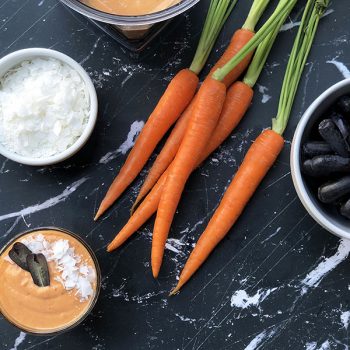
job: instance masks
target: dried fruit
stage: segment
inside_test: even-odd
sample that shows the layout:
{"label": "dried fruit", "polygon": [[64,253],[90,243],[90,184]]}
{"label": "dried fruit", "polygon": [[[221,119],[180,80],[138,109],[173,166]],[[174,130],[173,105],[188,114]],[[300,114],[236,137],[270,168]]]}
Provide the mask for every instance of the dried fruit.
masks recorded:
{"label": "dried fruit", "polygon": [[21,268],[27,271],[29,271],[29,269],[27,263],[27,256],[33,253],[31,251],[26,245],[22,244],[24,243],[16,242],[13,246],[11,250],[9,252],[9,256],[11,260]]}
{"label": "dried fruit", "polygon": [[48,266],[47,261],[44,255],[42,254],[31,254],[27,256],[27,264],[32,277],[33,281],[37,286],[41,287],[45,287],[50,285],[50,279]]}

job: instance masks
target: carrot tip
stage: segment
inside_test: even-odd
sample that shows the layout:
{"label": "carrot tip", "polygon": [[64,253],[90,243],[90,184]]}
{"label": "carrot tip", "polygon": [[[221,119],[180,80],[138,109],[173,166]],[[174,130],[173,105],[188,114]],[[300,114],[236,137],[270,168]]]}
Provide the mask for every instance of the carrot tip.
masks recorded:
{"label": "carrot tip", "polygon": [[96,221],[103,215],[104,211],[100,206],[94,218],[94,221]]}
{"label": "carrot tip", "polygon": [[138,204],[138,201],[135,201],[130,210],[130,215],[131,217],[134,213]]}
{"label": "carrot tip", "polygon": [[181,287],[180,286],[176,286],[169,294],[169,296],[173,296],[179,293]]}
{"label": "carrot tip", "polygon": [[156,268],[152,267],[152,273],[154,278],[157,279],[159,274],[159,269],[154,269]]}

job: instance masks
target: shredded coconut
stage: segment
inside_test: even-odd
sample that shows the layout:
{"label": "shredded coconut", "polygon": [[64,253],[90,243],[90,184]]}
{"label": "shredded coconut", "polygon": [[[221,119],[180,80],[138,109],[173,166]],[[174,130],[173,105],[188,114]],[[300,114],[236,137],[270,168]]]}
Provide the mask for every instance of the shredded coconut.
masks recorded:
{"label": "shredded coconut", "polygon": [[34,254],[42,253],[46,258],[49,263],[51,261],[55,262],[56,268],[59,271],[60,275],[54,279],[60,282],[67,291],[76,290],[75,295],[79,298],[81,302],[88,300],[94,294],[93,284],[96,279],[95,269],[83,262],[80,256],[75,254],[75,248],[71,247],[68,240],[61,239],[52,243],[48,242],[42,234],[27,237],[21,240]]}
{"label": "shredded coconut", "polygon": [[8,72],[0,80],[0,141],[7,149],[20,155],[36,158],[49,157],[63,152],[76,142],[83,132],[89,116],[90,100],[86,85],[79,74],[68,65],[55,59],[48,59],[38,58],[30,61],[25,61]]}

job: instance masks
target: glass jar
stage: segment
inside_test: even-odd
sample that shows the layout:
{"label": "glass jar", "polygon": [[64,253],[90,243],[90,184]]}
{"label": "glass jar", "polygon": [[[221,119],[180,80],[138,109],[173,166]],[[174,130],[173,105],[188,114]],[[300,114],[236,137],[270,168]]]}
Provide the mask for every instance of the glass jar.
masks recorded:
{"label": "glass jar", "polygon": [[[57,235],[61,233],[65,236],[70,237],[80,245],[82,250],[85,250],[90,257],[94,267],[96,275],[95,290],[87,307],[79,316],[63,326],[48,330],[36,329],[19,324],[9,313],[5,311],[6,307],[4,307],[2,311],[0,304],[0,313],[8,322],[22,331],[29,334],[34,335],[49,336],[61,334],[76,327],[81,324],[92,311],[98,299],[101,287],[101,273],[98,261],[93,251],[87,243],[79,236],[65,229],[54,227],[40,227],[23,232],[11,239],[0,251],[0,257],[11,248],[14,243],[19,241],[26,236],[30,236],[37,233],[45,236],[44,232],[56,232]],[[6,257],[5,260],[9,257]]]}
{"label": "glass jar", "polygon": [[129,49],[133,51],[140,51],[169,24],[169,20],[177,16],[191,8],[201,0],[182,0],[179,3],[159,12],[137,16],[130,16],[116,15],[103,12],[90,7],[77,0],[61,0],[61,2],[90,19],[99,27]]}

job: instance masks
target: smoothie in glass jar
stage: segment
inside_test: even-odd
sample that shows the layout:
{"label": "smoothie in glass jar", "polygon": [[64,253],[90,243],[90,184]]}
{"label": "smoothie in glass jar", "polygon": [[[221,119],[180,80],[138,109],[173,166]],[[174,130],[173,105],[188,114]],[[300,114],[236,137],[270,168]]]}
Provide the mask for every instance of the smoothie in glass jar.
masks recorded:
{"label": "smoothie in glass jar", "polygon": [[[80,323],[91,310],[96,301],[100,285],[100,274],[97,261],[92,252],[83,241],[71,233],[58,229],[41,229],[21,235],[6,246],[0,254],[0,311],[10,323],[27,332],[38,334],[51,334],[66,330]],[[45,272],[45,262],[48,270]]]}

